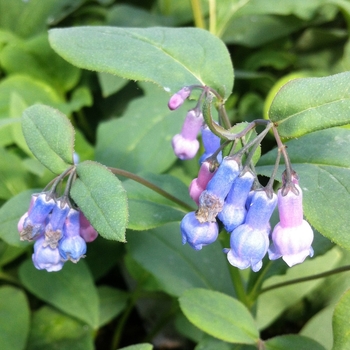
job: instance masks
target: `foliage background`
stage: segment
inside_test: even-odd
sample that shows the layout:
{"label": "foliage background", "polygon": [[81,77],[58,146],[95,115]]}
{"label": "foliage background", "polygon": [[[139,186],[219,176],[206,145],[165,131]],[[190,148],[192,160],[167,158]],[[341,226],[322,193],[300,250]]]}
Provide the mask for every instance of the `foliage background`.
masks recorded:
{"label": "foliage background", "polygon": [[[128,195],[130,213],[126,244],[106,240],[100,237],[88,246],[88,256],[77,265],[67,264],[61,272],[51,274],[34,269],[31,262],[32,246],[19,241],[16,226],[18,219],[27,209],[31,193],[39,191],[55,176],[31,154],[22,134],[20,119],[25,108],[40,103],[56,108],[68,116],[75,129],[75,150],[82,161],[90,159],[139,174],[193,206],[187,194],[187,186],[198,172],[198,159],[182,162],[175,159],[170,144],[171,137],[178,132],[191,102],[177,112],[167,110],[168,93],[154,84],[124,79],[120,76],[77,68],[66,61],[50,47],[48,29],[83,26],[148,27],[202,27],[223,40],[229,51],[234,67],[235,81],[233,91],[226,104],[232,123],[267,117],[270,105],[279,88],[293,78],[328,76],[350,70],[350,46],[349,41],[350,3],[346,0],[239,0],[176,0],[128,1],[94,0],[0,0],[0,205],[0,342],[7,349],[115,349],[139,343],[135,349],[151,349],[150,343],[161,349],[252,349],[257,345],[237,345],[236,341],[225,337],[224,329],[230,330],[235,318],[226,320],[217,332],[201,324],[208,315],[201,314],[201,303],[198,311],[199,321],[194,320],[184,312],[205,289],[237,297],[232,281],[236,273],[228,264],[220,249],[228,244],[225,237],[199,253],[181,245],[179,222],[187,210],[128,179],[120,178]],[[247,295],[254,296],[254,291],[297,278],[313,275],[349,264],[348,209],[350,136],[346,127],[325,129],[287,142],[293,163],[309,193],[305,194],[305,214],[316,229],[339,244],[335,245],[316,232],[315,257],[287,271],[285,265],[279,261],[269,265],[264,273],[256,275],[243,270],[240,275]],[[307,349],[346,349],[349,342],[347,319],[349,308],[349,271],[260,293],[257,304],[249,305],[255,319],[253,329],[259,331],[267,349],[295,349],[296,344]],[[261,174],[268,175],[273,161],[270,151],[275,145],[271,136],[262,143],[262,157],[257,169]],[[318,94],[311,86],[308,95],[298,89],[287,96],[297,104]],[[193,56],[183,36],[186,53],[193,63],[204,58]],[[215,293],[212,305],[218,300],[218,309],[226,303]],[[209,52],[207,58],[209,67],[216,53]],[[349,91],[347,74],[341,87]],[[172,85],[182,87],[174,74]],[[219,64],[212,74],[222,74]],[[94,37],[84,38],[94,46]],[[143,58],[141,50],[134,55]]]}

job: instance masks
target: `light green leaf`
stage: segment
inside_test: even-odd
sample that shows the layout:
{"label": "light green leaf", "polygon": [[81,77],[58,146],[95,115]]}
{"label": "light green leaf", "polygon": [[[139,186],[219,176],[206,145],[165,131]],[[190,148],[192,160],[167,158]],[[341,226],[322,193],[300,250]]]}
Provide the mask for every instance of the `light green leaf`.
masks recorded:
{"label": "light green leaf", "polygon": [[110,74],[101,72],[98,72],[98,78],[102,91],[102,93],[103,97],[107,97],[117,92],[125,86],[128,82],[128,81],[115,75]]}
{"label": "light green leaf", "polygon": [[78,164],[76,169],[78,177],[73,184],[70,194],[81,210],[101,236],[107,239],[116,240],[121,242],[125,242],[125,232],[128,219],[128,212],[126,192],[117,177],[112,174],[106,167],[98,163],[90,161],[86,161]]}
{"label": "light green leaf", "polygon": [[257,344],[259,337],[259,333],[257,329],[253,318],[246,307],[236,299],[224,294],[214,291],[196,288],[185,291],[179,300],[181,309],[189,320],[198,328],[215,337],[225,341],[233,343],[252,344]]}
{"label": "light green leaf", "polygon": [[219,242],[206,246],[200,251],[195,251],[187,245],[182,246],[180,228],[178,223],[170,223],[158,228],[144,232],[135,232],[129,231],[127,237],[128,243],[126,246],[130,254],[140,265],[154,276],[164,291],[175,296],[180,296],[186,289],[198,287],[206,288],[223,292],[231,295],[235,294],[232,285],[225,255]]}
{"label": "light green leaf", "polygon": [[164,93],[160,93],[159,89],[152,85],[148,84],[141,85],[145,90],[145,96],[137,99],[130,104],[123,117],[102,123],[98,126],[96,152],[96,160],[106,165],[121,168],[132,172],[149,171],[156,173],[163,172],[171,166],[176,160],[171,144],[171,140],[173,136],[181,131],[181,125],[186,115],[186,111],[183,107],[175,111],[169,111],[167,104],[169,96]]}
{"label": "light green leaf", "polygon": [[27,350],[45,350],[49,349],[62,350],[74,349],[75,350],[94,350],[94,344],[92,330],[84,324],[48,306],[45,306],[34,312],[33,316],[32,325],[29,337]]}
{"label": "light green leaf", "polygon": [[30,321],[30,312],[28,303],[24,292],[16,288],[8,286],[4,286],[0,288],[0,344],[3,349],[20,350],[24,350],[26,347],[26,343],[29,331]]}
{"label": "light green leaf", "polygon": [[127,304],[128,295],[126,292],[107,286],[99,286],[98,291],[100,303],[99,319],[99,328],[106,324],[121,313]]}
{"label": "light green leaf", "polygon": [[30,202],[32,194],[38,191],[31,189],[14,196],[5,203],[0,209],[0,238],[10,245],[18,247],[25,247],[29,243],[20,241],[18,232],[17,225],[22,215],[26,213],[29,207]]}
{"label": "light green leaf", "polygon": [[80,27],[61,29],[52,29],[49,33],[49,40],[54,50],[69,62],[81,68],[110,73],[132,80],[150,81],[159,85],[171,93],[175,92],[184,86],[196,84],[207,85],[219,91],[225,97],[229,96],[233,85],[233,73],[231,60],[226,47],[223,42],[208,32],[197,28],[167,28],[163,27],[145,28],[133,28],[99,27]]}
{"label": "light green leaf", "polygon": [[326,350],[323,346],[314,340],[310,338],[304,336],[296,335],[285,335],[276,337],[270,339],[265,342],[265,350],[294,350],[296,349],[301,350]]}
{"label": "light green leaf", "polygon": [[144,343],[140,343],[142,344],[138,344],[125,347],[124,347],[119,350],[152,350],[153,348],[154,347],[150,344]]}
{"label": "light green leaf", "polygon": [[346,349],[350,347],[350,336],[348,322],[350,310],[350,289],[344,293],[335,308],[333,316],[333,327],[334,341],[332,350],[342,350]]}
{"label": "light green leaf", "polygon": [[99,301],[97,291],[90,272],[83,260],[76,264],[67,262],[61,271],[50,273],[44,270],[37,270],[30,259],[25,261],[20,267],[19,272],[19,276],[21,281],[26,288],[38,298],[54,306],[65,313],[78,319],[89,325],[95,329],[98,327],[99,315]]}
{"label": "light green leaf", "polygon": [[[293,168],[298,174],[300,178],[300,185],[303,191],[303,201],[304,213],[309,222],[323,235],[344,248],[350,250],[350,237],[348,234],[348,229],[350,225],[350,217],[348,211],[350,204],[350,130],[342,128],[332,128],[309,134],[297,140],[292,140],[286,143]],[[261,157],[257,169],[258,173],[265,175],[270,176],[276,156],[276,151],[274,150]],[[284,168],[283,164],[279,168],[279,179]]]}
{"label": "light green leaf", "polygon": [[70,122],[67,117],[57,110],[45,105],[35,105],[26,109],[23,114],[22,125],[23,134],[30,149],[40,162],[53,172],[59,174],[68,168],[73,163],[74,141],[74,130]]}
{"label": "light green leaf", "polygon": [[278,125],[278,131],[281,137],[297,137],[314,131],[333,127],[348,124],[350,123],[350,117],[348,111],[350,107],[350,71],[322,78],[303,78],[292,80],[282,87],[277,94],[272,102],[269,112],[269,117],[274,123]]}

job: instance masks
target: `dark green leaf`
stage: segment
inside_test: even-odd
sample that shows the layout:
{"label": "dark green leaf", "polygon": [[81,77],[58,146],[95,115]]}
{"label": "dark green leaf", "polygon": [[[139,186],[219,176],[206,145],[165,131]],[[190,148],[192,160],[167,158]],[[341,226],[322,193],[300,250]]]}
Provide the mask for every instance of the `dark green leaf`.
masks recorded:
{"label": "dark green leaf", "polygon": [[125,242],[125,233],[128,217],[127,197],[124,189],[117,177],[112,174],[106,167],[98,163],[90,161],[86,161],[77,165],[77,172],[78,178],[73,184],[70,194],[79,207],[93,226],[103,238]]}
{"label": "dark green leaf", "polygon": [[0,344],[3,349],[20,350],[25,349],[30,325],[30,312],[28,303],[25,294],[20,290],[16,288],[8,286],[4,286],[0,288]]}
{"label": "dark green leaf", "polygon": [[231,282],[227,263],[225,255],[219,242],[213,244],[205,247],[200,251],[195,251],[187,245],[182,246],[180,228],[178,223],[171,223],[155,229],[144,232],[128,232],[127,239],[128,241],[127,248],[134,259],[155,277],[164,291],[172,295],[179,296],[186,290],[190,288],[199,287],[222,291],[231,295],[235,295]]}
{"label": "dark green leaf", "polygon": [[227,295],[214,291],[196,288],[185,291],[179,300],[181,309],[189,320],[200,329],[213,336],[222,340],[233,343],[253,344],[257,344],[259,338],[259,334],[252,316],[244,305],[237,300]]}
{"label": "dark green leaf", "polygon": [[304,78],[292,80],[281,88],[272,102],[269,112],[269,118],[278,125],[278,130],[281,137],[298,137],[307,133],[336,126],[344,125],[350,123],[350,117],[348,111],[350,107],[350,72],[343,73],[321,78]]}
{"label": "dark green leaf", "polygon": [[197,28],[166,28],[162,27],[148,28],[85,27],[80,28],[52,29],[49,33],[50,42],[54,50],[69,62],[81,68],[114,74],[133,80],[152,81],[173,94],[183,86],[196,84],[207,85],[218,90],[226,97],[230,94],[233,84],[233,73],[231,60],[226,47],[219,39],[208,32]]}
{"label": "dark green leaf", "polygon": [[144,344],[138,344],[125,347],[121,348],[120,350],[152,350],[153,348],[154,347],[150,344],[142,343]]}
{"label": "dark green leaf", "polygon": [[45,306],[33,313],[33,319],[28,344],[27,350],[45,350],[49,349],[62,350],[93,350],[94,346],[92,330],[84,324],[59,312],[56,310],[47,306]]}
{"label": "dark green leaf", "polygon": [[78,319],[89,325],[94,329],[98,327],[99,317],[99,300],[96,288],[91,275],[85,263],[82,261],[76,264],[67,262],[61,271],[50,273],[44,270],[36,270],[31,260],[26,260],[20,267],[19,272],[20,279],[24,286],[33,294],[40,299],[54,306],[65,313]]}
{"label": "dark green leaf", "polygon": [[44,105],[35,105],[25,109],[22,120],[22,129],[27,143],[30,149],[40,162],[53,172],[59,174],[68,168],[73,163],[74,141],[74,130],[67,117],[57,110]]}
{"label": "dark green leaf", "polygon": [[296,335],[285,335],[276,337],[270,339],[265,342],[265,346],[266,350],[296,350],[294,349],[303,350],[326,350],[323,346],[314,340],[310,338],[304,336]]}

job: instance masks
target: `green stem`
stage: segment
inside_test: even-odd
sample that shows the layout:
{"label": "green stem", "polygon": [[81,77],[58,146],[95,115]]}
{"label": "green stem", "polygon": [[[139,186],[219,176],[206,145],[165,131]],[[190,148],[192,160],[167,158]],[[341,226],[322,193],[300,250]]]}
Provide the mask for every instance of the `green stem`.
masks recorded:
{"label": "green stem", "polygon": [[195,27],[205,29],[205,26],[201,8],[200,0],[191,0],[192,9],[194,18]]}
{"label": "green stem", "polygon": [[241,275],[239,269],[235,267],[229,268],[231,277],[234,287],[237,297],[242,303],[248,307],[249,305],[245,289],[243,283]]}
{"label": "green stem", "polygon": [[272,265],[273,262],[270,259],[265,265],[264,263],[263,269],[259,271],[259,275],[252,288],[249,292],[248,296],[249,302],[250,300],[250,305],[252,305],[254,304],[256,299],[259,294],[259,290],[263,282],[265,276],[268,271]]}
{"label": "green stem", "polygon": [[261,294],[268,291],[279,288],[298,283],[307,282],[313,280],[330,276],[339,273],[343,272],[350,271],[350,265],[346,265],[335,269],[318,274],[295,279],[288,281],[280,283],[261,289],[260,294]]}
{"label": "green stem", "polygon": [[216,35],[216,0],[209,0],[209,31],[214,35]]}
{"label": "green stem", "polygon": [[0,270],[0,280],[3,280],[18,286],[21,286],[21,282],[16,278]]}
{"label": "green stem", "polygon": [[114,174],[126,177],[135,181],[150,189],[164,197],[179,205],[183,208],[190,211],[194,211],[195,209],[191,206],[174,196],[156,185],[141,177],[137,175],[122,169],[116,168],[108,167]]}

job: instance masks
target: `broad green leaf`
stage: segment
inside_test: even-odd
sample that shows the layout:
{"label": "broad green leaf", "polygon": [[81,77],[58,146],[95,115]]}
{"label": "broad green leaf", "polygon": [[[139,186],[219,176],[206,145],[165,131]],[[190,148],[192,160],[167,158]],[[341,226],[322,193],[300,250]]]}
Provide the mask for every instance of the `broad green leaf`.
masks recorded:
{"label": "broad green leaf", "polygon": [[346,349],[350,347],[350,335],[349,331],[348,318],[350,311],[350,290],[346,291],[337,304],[334,311],[333,318],[333,327],[334,341],[332,350],[341,350]]}
{"label": "broad green leaf", "polygon": [[322,78],[304,78],[292,80],[281,88],[272,102],[269,112],[269,117],[278,127],[278,131],[281,137],[297,137],[314,131],[333,127],[348,124],[350,123],[350,119],[348,111],[350,107],[350,71]]}
{"label": "broad green leaf", "polygon": [[54,50],[69,62],[81,68],[110,73],[132,80],[150,81],[159,85],[169,92],[174,93],[183,86],[196,84],[207,85],[219,91],[225,97],[229,96],[233,85],[233,72],[231,60],[226,47],[222,41],[208,32],[197,28],[166,28],[162,27],[146,28],[133,28],[99,27],[80,27],[61,29],[52,29],[49,33],[49,40]]}
{"label": "broad green leaf", "polygon": [[303,350],[326,350],[321,344],[310,338],[304,336],[296,335],[283,335],[276,337],[272,338],[266,341],[264,345],[266,350],[296,350],[294,349]]}
{"label": "broad green leaf", "polygon": [[256,350],[257,346],[255,345],[241,344],[234,344],[226,342],[223,341],[205,334],[200,341],[199,341],[194,350]]}
{"label": "broad green leaf", "polygon": [[114,75],[106,73],[98,72],[98,78],[102,91],[102,93],[103,97],[107,97],[117,92],[121,89],[126,85],[128,81],[124,79]]}
{"label": "broad green leaf", "polygon": [[182,246],[180,228],[178,223],[170,223],[158,228],[144,232],[129,231],[127,235],[128,244],[126,246],[131,256],[141,265],[154,276],[163,290],[171,295],[180,296],[187,289],[198,287],[216,290],[232,295],[235,295],[231,282],[228,266],[225,255],[219,242],[206,246],[200,251],[195,251],[187,245]]}
{"label": "broad green leaf", "polygon": [[44,306],[33,313],[32,323],[29,337],[27,350],[45,350],[49,349],[62,350],[67,350],[71,349],[78,350],[94,350],[94,344],[92,330],[84,324],[48,306]]}
{"label": "broad green leaf", "polygon": [[196,327],[217,338],[232,343],[257,344],[259,338],[259,334],[252,316],[246,307],[236,299],[224,294],[214,291],[196,288],[185,291],[179,300],[181,309],[185,315]]}
{"label": "broad green leaf", "polygon": [[99,306],[100,310],[99,315],[99,328],[106,324],[121,313],[127,304],[128,295],[126,292],[107,286],[98,286],[99,301],[100,300]]}
{"label": "broad green leaf", "polygon": [[107,239],[116,240],[121,242],[125,242],[125,232],[128,219],[128,212],[126,192],[117,177],[112,174],[106,167],[98,163],[90,161],[86,161],[78,164],[76,169],[78,177],[73,184],[70,194],[81,210],[101,236]]}
{"label": "broad green leaf", "polygon": [[[157,227],[169,222],[180,221],[186,213],[184,208],[160,195],[147,187],[133,180],[127,180],[122,183],[127,192],[128,198],[130,218],[129,216],[128,228],[134,230],[143,230]],[[182,201],[186,205],[194,209],[196,205],[190,198],[188,192],[188,187],[178,179],[169,175],[158,175],[150,173],[140,176]]]}
{"label": "broad green leaf", "polygon": [[19,277],[24,286],[33,294],[40,299],[54,306],[65,313],[78,319],[89,325],[95,329],[98,327],[99,315],[99,301],[98,294],[91,275],[86,265],[83,261],[79,261],[79,263],[75,264],[67,262],[61,271],[50,273],[44,270],[36,270],[31,259],[26,261],[19,267]]}
{"label": "broad green leaf", "polygon": [[[350,189],[350,130],[342,128],[332,128],[308,134],[297,140],[292,140],[286,143],[289,156],[290,156],[293,168],[298,174],[300,178],[300,185],[303,191],[303,199],[304,213],[309,222],[323,235],[344,248],[350,250],[350,237],[348,234],[348,229],[350,225],[350,220],[348,209],[350,206],[350,199],[349,195]],[[276,156],[276,151],[274,150],[261,157],[257,169],[258,173],[265,175],[270,176]],[[285,166],[280,165],[279,170],[279,179]]]}
{"label": "broad green leaf", "polygon": [[61,173],[69,167],[73,163],[74,141],[74,130],[70,122],[66,116],[57,110],[45,105],[35,105],[26,109],[23,114],[22,125],[23,134],[30,149],[40,162],[53,172],[57,174]]}
{"label": "broad green leaf", "polygon": [[168,99],[168,95],[164,93],[160,93],[159,89],[149,84],[140,85],[145,89],[145,96],[134,100],[130,104],[123,117],[105,122],[101,123],[98,128],[97,136],[96,155],[96,160],[106,165],[121,168],[132,172],[149,171],[156,173],[163,172],[171,166],[176,160],[171,144],[171,140],[173,136],[181,131],[181,125],[186,115],[186,111],[183,107],[175,111],[169,111],[167,105]]}
{"label": "broad green leaf", "polygon": [[15,154],[1,147],[0,148],[0,198],[4,199],[8,199],[17,194],[27,189],[28,187],[29,177],[27,172],[20,158]]}
{"label": "broad green leaf", "polygon": [[25,253],[23,252],[27,249],[24,245],[24,247],[20,247],[12,246],[8,244],[3,241],[0,241],[0,267],[12,261],[22,254]]}
{"label": "broad green leaf", "polygon": [[152,350],[153,348],[154,347],[150,344],[145,343],[141,343],[139,344],[133,345],[121,348],[119,349],[122,350]]}
{"label": "broad green leaf", "polygon": [[0,236],[7,244],[21,248],[26,246],[29,244],[26,242],[20,242],[19,235],[17,227],[18,222],[22,215],[26,213],[29,207],[31,196],[34,193],[39,191],[33,190],[28,190],[13,197],[6,202],[0,209]]}
{"label": "broad green leaf", "polygon": [[0,344],[3,349],[20,350],[26,349],[26,343],[29,331],[30,321],[30,309],[24,292],[16,288],[8,286],[4,286],[0,288]]}
{"label": "broad green leaf", "polygon": [[59,104],[64,102],[63,98],[57,94],[55,90],[47,84],[41,81],[35,80],[34,78],[22,75],[15,74],[1,80],[0,83],[0,118],[8,118],[10,114],[10,107],[9,102],[13,93],[15,93],[20,96],[28,106],[30,106],[36,103],[41,103],[57,107]]}

